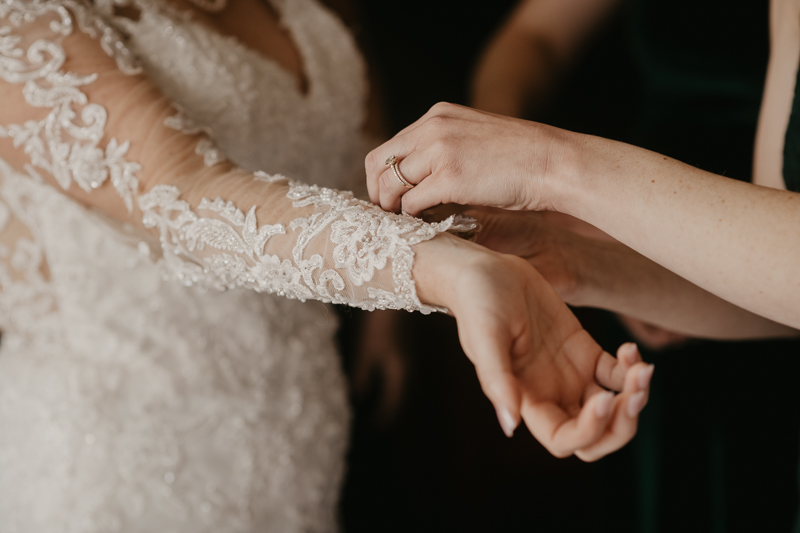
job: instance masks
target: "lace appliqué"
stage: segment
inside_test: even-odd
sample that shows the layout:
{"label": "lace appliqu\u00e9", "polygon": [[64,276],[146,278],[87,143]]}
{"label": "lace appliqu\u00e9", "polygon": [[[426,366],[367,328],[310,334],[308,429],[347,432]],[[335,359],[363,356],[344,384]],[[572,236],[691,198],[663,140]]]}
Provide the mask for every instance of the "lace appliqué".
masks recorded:
{"label": "lace appliqu\u00e9", "polygon": [[0,27],[0,78],[10,83],[24,84],[23,92],[26,102],[34,107],[52,109],[42,121],[29,120],[22,125],[0,126],[0,136],[11,137],[16,148],[22,147],[34,166],[49,172],[63,189],[68,190],[73,182],[87,192],[101,187],[109,178],[130,212],[138,189],[137,173],[141,166],[125,159],[129,146],[128,142],[120,143],[113,137],[104,149],[99,147],[107,120],[107,112],[103,106],[90,103],[80,88],[96,80],[96,75],[81,76],[60,70],[67,58],[63,48],[54,41],[38,39],[25,50],[19,46],[23,38],[12,33],[12,28],[45,15],[56,14],[58,18],[50,23],[50,30],[61,36],[71,35],[74,27],[70,11],[75,12],[81,30],[94,37],[99,37],[105,51],[116,58],[121,69],[128,73],[138,72],[131,56],[118,34],[99,17],[91,14],[89,7],[80,2],[68,1],[59,2],[45,1],[24,2],[12,0],[0,5],[0,18],[7,18],[12,25]]}
{"label": "lace appliqu\u00e9", "polygon": [[[98,39],[102,48],[106,54],[115,59],[120,70],[128,75],[141,73],[141,67],[118,30],[106,22],[104,18],[98,15],[91,2],[80,0],[4,0],[0,5],[0,18],[8,19],[12,26],[18,27],[46,15],[56,15],[58,19],[51,22],[50,29],[61,36],[69,36],[75,27],[74,21],[77,20],[79,29],[91,37]],[[113,2],[105,0],[101,4],[107,4],[107,10],[113,7]]]}
{"label": "lace appliqu\u00e9", "polygon": [[[266,252],[270,237],[288,232],[283,224],[257,226],[255,206],[246,215],[229,201],[204,199],[195,212],[174,186],[157,186],[138,199],[146,228],[159,228],[166,267],[188,286],[197,283],[221,290],[243,287],[301,300],[312,299],[357,306],[369,310],[380,308],[418,310],[427,313],[437,309],[420,304],[411,274],[414,255],[411,247],[453,227],[453,218],[431,225],[415,219],[390,214],[347,193],[289,182],[287,196],[296,208],[313,206],[319,211],[290,221],[289,230],[298,233],[289,260]],[[61,70],[67,56],[59,43],[41,38],[23,50],[22,37],[12,34],[12,28],[46,15],[56,15],[49,28],[62,37],[73,32],[73,12],[82,31],[99,38],[106,53],[116,58],[123,72],[137,72],[137,67],[121,36],[86,4],[77,0],[35,0],[27,2],[8,0],[0,6],[0,15],[12,23],[0,29],[0,77],[9,83],[24,84],[24,98],[31,106],[51,109],[45,119],[0,128],[0,135],[12,138],[15,147],[23,147],[33,166],[48,171],[65,191],[74,183],[89,193],[110,180],[130,212],[138,193],[140,164],[125,160],[130,144],[112,138],[104,149],[99,146],[105,132],[107,112],[103,106],[90,103],[80,88],[95,81],[96,75],[81,76]],[[183,132],[205,134],[196,149],[208,167],[224,159],[207,129],[200,127],[178,108],[178,113],[166,120],[166,125]],[[334,243],[333,268],[326,268],[326,259],[320,254],[307,255],[309,244],[318,239]],[[365,287],[391,261],[393,288]],[[283,179],[260,173],[255,179],[273,182]],[[363,287],[363,296],[355,297],[353,287]]]}
{"label": "lace appliqu\u00e9", "polygon": [[292,227],[302,229],[293,253],[297,263],[310,241],[330,226],[330,240],[336,245],[333,254],[336,267],[346,271],[351,282],[358,287],[370,281],[377,270],[382,270],[392,259],[392,273],[395,284],[394,293],[369,286],[367,290],[372,301],[362,308],[371,310],[378,308],[420,310],[426,314],[434,310],[447,312],[445,309],[424,306],[419,302],[411,274],[414,256],[411,246],[433,238],[438,234],[453,229],[454,216],[436,224],[427,224],[417,219],[384,212],[376,206],[354,198],[351,193],[345,193],[312,185],[307,185],[291,182],[287,197],[292,199],[295,207],[329,207],[325,213],[292,221]]}
{"label": "lace appliqu\u00e9", "polygon": [[[300,300],[317,299],[325,302],[354,305],[367,310],[382,309],[418,310],[424,313],[447,310],[423,305],[417,298],[411,272],[414,254],[410,247],[454,227],[453,217],[436,224],[427,224],[419,220],[386,213],[376,206],[353,198],[351,194],[289,181],[288,198],[293,200],[295,207],[313,206],[321,209],[309,216],[297,218],[288,227],[299,232],[289,260],[264,252],[270,237],[287,233],[282,224],[258,225],[254,206],[246,215],[231,203],[218,198],[213,201],[203,199],[195,212],[180,196],[180,190],[171,186],[157,186],[140,198],[139,207],[144,213],[145,226],[159,228],[165,260],[177,277],[187,285],[198,284],[221,290],[243,287]],[[335,268],[344,271],[352,285],[359,287],[372,280],[376,271],[385,268],[391,259],[395,292],[367,286],[368,300],[354,301],[344,298],[345,281],[337,270],[325,269],[323,256],[316,254],[306,257],[307,248],[314,239],[327,236],[334,245],[333,258]],[[285,178],[258,173],[257,179],[274,182]],[[210,216],[200,216],[205,210]]]}
{"label": "lace appliqu\u00e9", "polygon": [[186,134],[203,134],[195,148],[195,153],[203,157],[205,166],[212,166],[227,159],[225,155],[213,139],[212,133],[209,129],[199,125],[178,106],[173,104],[176,109],[177,113],[174,115],[165,119],[164,124],[168,127]]}

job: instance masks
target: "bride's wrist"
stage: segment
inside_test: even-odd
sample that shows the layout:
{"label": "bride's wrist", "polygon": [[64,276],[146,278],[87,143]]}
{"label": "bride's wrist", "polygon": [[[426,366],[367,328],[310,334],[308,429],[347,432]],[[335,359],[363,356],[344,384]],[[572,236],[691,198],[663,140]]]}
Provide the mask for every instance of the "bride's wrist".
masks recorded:
{"label": "bride's wrist", "polygon": [[452,310],[458,306],[458,280],[461,274],[467,270],[482,267],[497,260],[497,254],[478,245],[448,234],[442,234],[430,240],[414,246],[415,261],[412,273],[415,281],[418,299],[424,304],[434,306],[446,307]]}

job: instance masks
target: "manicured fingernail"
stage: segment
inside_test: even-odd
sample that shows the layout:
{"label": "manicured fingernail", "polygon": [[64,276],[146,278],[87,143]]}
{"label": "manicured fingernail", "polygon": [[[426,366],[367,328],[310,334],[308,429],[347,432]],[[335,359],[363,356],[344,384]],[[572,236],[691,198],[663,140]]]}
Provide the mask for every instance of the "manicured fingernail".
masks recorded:
{"label": "manicured fingernail", "polygon": [[653,375],[654,371],[654,365],[651,364],[639,371],[639,374],[637,380],[638,387],[641,389],[646,389],[649,385]]}
{"label": "manicured fingernail", "polygon": [[516,420],[512,415],[509,410],[504,407],[499,407],[501,408],[497,408],[497,415],[502,429],[504,433],[508,438],[512,437],[516,428],[518,424]]}
{"label": "manicured fingernail", "polygon": [[604,418],[610,414],[615,396],[613,392],[606,391],[598,394],[599,398],[598,399],[595,408],[595,412],[598,418]]}
{"label": "manicured fingernail", "polygon": [[627,412],[629,417],[633,418],[637,416],[641,411],[644,405],[645,394],[643,390],[634,394],[630,397],[628,401]]}
{"label": "manicured fingernail", "polygon": [[630,343],[625,344],[625,356],[629,364],[635,364],[638,360],[638,347],[636,343]]}

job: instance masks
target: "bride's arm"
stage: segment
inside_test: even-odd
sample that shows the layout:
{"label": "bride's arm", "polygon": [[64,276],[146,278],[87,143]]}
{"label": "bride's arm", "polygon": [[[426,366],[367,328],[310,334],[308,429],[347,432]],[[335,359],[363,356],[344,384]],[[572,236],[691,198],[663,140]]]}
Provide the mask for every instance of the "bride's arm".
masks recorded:
{"label": "bride's arm", "polygon": [[[123,42],[86,4],[77,0],[32,3],[14,0],[0,5],[0,157],[14,167],[0,166],[0,178],[43,180],[84,205],[158,237],[163,264],[176,281],[219,289],[246,288],[296,298],[337,302],[367,308],[399,308],[424,311],[447,306],[456,317],[463,344],[507,434],[524,418],[535,436],[557,455],[576,453],[589,460],[614,450],[631,438],[645,400],[651,369],[644,366],[635,350],[625,349],[619,363],[589,337],[553,290],[523,260],[498,254],[443,233],[453,221],[433,225],[405,216],[389,214],[346,193],[306,185],[278,176],[247,172],[222,159],[207,137],[185,133],[191,128],[150,80],[137,73]],[[618,396],[603,393],[603,387],[624,391]],[[98,41],[84,32],[103,35]],[[83,32],[72,28],[80,21]]]}
{"label": "bride's arm", "polygon": [[[196,283],[220,289],[244,287],[300,299],[316,299],[368,308],[396,308],[430,311],[418,301],[411,273],[414,255],[411,247],[443,232],[452,224],[429,225],[408,217],[390,217],[345,193],[309,186],[278,176],[247,172],[226,161],[204,135],[185,133],[190,127],[147,77],[127,74],[120,66],[123,56],[110,57],[101,50],[98,41],[77,30],[62,37],[48,25],[59,19],[50,12],[16,29],[6,25],[0,74],[4,81],[0,86],[3,104],[0,155],[19,171],[29,165],[48,182],[84,205],[99,209],[120,221],[142,227],[159,236],[164,263],[185,284]],[[86,18],[87,24],[102,24],[102,18]],[[124,51],[124,42],[116,39],[112,45]]]}

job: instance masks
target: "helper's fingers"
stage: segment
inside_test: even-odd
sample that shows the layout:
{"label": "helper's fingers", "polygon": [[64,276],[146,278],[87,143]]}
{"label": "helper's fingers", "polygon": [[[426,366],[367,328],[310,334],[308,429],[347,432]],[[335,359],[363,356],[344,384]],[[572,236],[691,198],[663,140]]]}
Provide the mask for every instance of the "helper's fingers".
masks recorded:
{"label": "helper's fingers", "polygon": [[460,105],[446,102],[439,102],[431,107],[422,117],[413,123],[401,130],[397,135],[409,133],[417,129],[433,117],[454,118],[458,118],[468,116],[475,120],[479,120],[489,114],[485,112]]}
{"label": "helper's fingers", "polygon": [[384,210],[395,212],[400,211],[402,198],[430,175],[431,171],[430,165],[426,164],[429,159],[424,152],[416,151],[401,160],[397,157],[393,165],[388,165],[379,178],[379,185],[380,191],[379,195],[380,205]]}
{"label": "helper's fingers", "polygon": [[[388,177],[392,176],[392,169],[388,164],[393,155],[398,163],[400,163],[416,150],[416,144],[417,140],[407,135],[398,135],[376,148],[369,153],[365,160],[365,169],[368,189],[370,200],[376,204],[380,204],[381,194],[382,175],[389,171]],[[400,172],[404,174],[406,166]]]}
{"label": "helper's fingers", "polygon": [[406,191],[411,189],[404,184],[409,183],[397,164],[393,167],[388,167],[381,175],[379,181],[380,192],[379,195],[379,204],[384,210],[396,213],[400,211],[401,203],[401,198]]}
{"label": "helper's fingers", "polygon": [[402,197],[401,202],[402,212],[415,216],[427,209],[440,205],[454,203],[453,194],[456,186],[454,178],[447,175],[433,174],[428,176],[412,189],[407,191]]}
{"label": "helper's fingers", "polygon": [[522,415],[528,428],[536,439],[554,456],[561,458],[570,456],[578,450],[590,447],[605,434],[607,426],[613,413],[614,393],[609,391],[604,391],[593,395],[581,408],[577,416],[572,417],[560,406],[553,402],[531,403],[523,403]]}
{"label": "helper's fingers", "polygon": [[[467,115],[474,115],[479,118],[483,118],[484,113],[469,109],[459,105],[444,103],[438,103],[419,119],[396,134],[393,138],[371,151],[365,159],[365,167],[367,178],[367,184],[371,201],[377,204],[380,200],[380,177],[384,172],[386,161],[393,155],[399,160],[403,160],[417,150],[422,150],[428,148],[430,144],[445,137],[445,133],[456,126],[453,119]],[[429,171],[421,174],[419,180],[431,173]],[[412,178],[416,175],[410,172],[407,177]],[[419,183],[412,179],[408,180],[413,183]]]}

